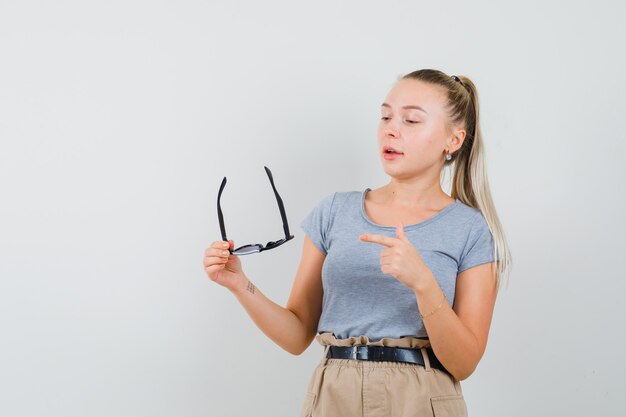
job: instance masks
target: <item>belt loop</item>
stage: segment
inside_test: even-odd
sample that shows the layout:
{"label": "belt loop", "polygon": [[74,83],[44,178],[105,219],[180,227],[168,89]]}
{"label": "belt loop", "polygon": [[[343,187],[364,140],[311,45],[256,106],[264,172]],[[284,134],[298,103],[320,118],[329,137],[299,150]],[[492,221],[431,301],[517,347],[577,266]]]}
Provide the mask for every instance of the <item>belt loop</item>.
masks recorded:
{"label": "belt loop", "polygon": [[420,349],[424,360],[424,366],[426,371],[431,371],[430,361],[428,353],[428,351],[426,348],[422,348]]}
{"label": "belt loop", "polygon": [[321,361],[320,360],[320,365],[326,365],[328,360],[328,353],[331,345],[330,344],[325,346],[324,351],[323,357]]}

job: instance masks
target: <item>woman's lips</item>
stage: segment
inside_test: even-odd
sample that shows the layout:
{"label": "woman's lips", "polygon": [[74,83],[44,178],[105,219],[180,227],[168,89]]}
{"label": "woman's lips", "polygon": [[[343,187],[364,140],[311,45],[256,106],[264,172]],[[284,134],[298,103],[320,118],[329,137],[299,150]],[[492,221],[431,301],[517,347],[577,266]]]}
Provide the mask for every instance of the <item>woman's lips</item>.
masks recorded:
{"label": "woman's lips", "polygon": [[392,160],[397,158],[401,156],[403,156],[403,154],[394,153],[390,153],[384,152],[383,154],[383,158],[387,160]]}

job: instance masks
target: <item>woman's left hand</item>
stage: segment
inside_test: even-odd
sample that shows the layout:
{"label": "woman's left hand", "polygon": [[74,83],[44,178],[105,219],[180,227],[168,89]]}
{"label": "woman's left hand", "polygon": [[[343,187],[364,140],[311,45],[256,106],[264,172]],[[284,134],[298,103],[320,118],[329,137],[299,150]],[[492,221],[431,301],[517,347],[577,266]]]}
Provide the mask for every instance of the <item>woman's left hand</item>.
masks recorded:
{"label": "woman's left hand", "polygon": [[381,271],[396,278],[409,288],[414,289],[418,287],[430,271],[423,261],[419,253],[406,236],[403,229],[403,225],[400,221],[396,229],[396,238],[381,235],[365,234],[360,234],[360,240],[366,242],[371,242],[380,244],[387,247],[381,251]]}

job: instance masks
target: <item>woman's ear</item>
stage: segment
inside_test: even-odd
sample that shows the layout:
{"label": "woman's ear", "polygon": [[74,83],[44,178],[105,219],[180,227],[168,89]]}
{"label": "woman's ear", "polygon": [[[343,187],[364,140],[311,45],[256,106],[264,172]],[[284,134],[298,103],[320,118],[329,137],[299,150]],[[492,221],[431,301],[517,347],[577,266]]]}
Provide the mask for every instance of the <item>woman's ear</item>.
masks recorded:
{"label": "woman's ear", "polygon": [[466,136],[466,130],[459,128],[454,130],[450,139],[448,142],[448,153],[453,153],[460,149],[464,141]]}

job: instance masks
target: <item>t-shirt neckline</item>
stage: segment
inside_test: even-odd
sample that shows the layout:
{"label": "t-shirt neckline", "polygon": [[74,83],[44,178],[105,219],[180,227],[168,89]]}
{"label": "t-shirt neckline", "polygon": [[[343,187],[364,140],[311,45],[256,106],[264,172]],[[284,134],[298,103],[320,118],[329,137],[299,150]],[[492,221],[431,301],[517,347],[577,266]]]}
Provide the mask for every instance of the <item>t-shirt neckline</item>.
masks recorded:
{"label": "t-shirt neckline", "polygon": [[[433,216],[419,223],[408,225],[404,225],[404,230],[417,228],[422,227],[435,221],[439,219],[449,212],[461,203],[461,202],[457,197],[454,202],[449,204]],[[365,211],[365,197],[367,192],[372,190],[369,187],[362,191],[361,197],[361,201],[360,210],[362,218],[369,224],[378,228],[385,229],[396,229],[396,226],[383,226],[373,222],[367,215]]]}

